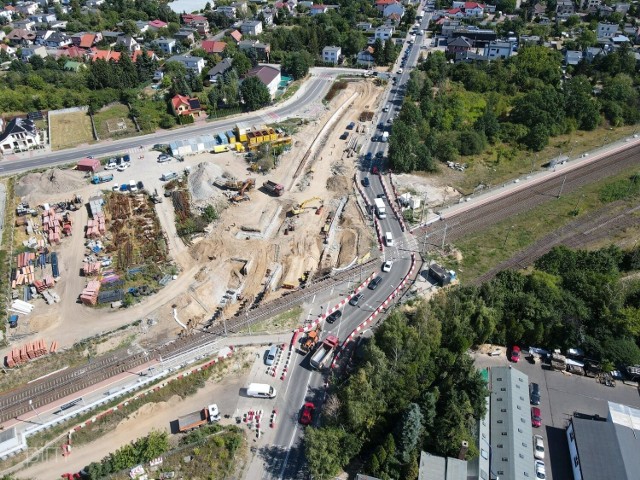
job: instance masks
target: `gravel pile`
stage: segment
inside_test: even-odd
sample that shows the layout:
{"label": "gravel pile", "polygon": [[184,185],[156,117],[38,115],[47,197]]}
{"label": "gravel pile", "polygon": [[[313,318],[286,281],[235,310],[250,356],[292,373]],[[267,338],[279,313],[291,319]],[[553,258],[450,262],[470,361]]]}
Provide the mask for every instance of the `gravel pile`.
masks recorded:
{"label": "gravel pile", "polygon": [[188,185],[191,196],[192,202],[197,203],[215,203],[224,197],[222,190],[213,185],[217,178],[223,176],[223,170],[215,164],[203,162],[197,165],[189,174]]}
{"label": "gravel pile", "polygon": [[21,197],[35,197],[41,195],[50,195],[64,193],[71,193],[75,190],[88,186],[88,181],[84,178],[86,173],[71,170],[49,169],[44,172],[38,173],[30,173],[22,177],[18,182],[15,190],[17,195]]}

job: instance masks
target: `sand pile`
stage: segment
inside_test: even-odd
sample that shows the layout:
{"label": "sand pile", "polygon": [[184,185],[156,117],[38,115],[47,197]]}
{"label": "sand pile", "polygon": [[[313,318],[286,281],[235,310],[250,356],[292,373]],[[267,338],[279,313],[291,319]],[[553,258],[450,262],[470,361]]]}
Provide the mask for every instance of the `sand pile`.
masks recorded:
{"label": "sand pile", "polygon": [[22,177],[17,184],[15,191],[18,196],[35,198],[40,195],[50,195],[64,193],[72,194],[76,190],[80,189],[88,185],[88,181],[84,178],[85,173],[71,170],[49,169],[41,173],[30,173]]}
{"label": "sand pile", "polygon": [[340,175],[336,175],[328,178],[326,184],[326,188],[331,191],[335,192],[349,194],[349,179],[345,176]]}
{"label": "sand pile", "polygon": [[224,199],[222,192],[218,187],[214,186],[214,182],[217,178],[222,176],[224,172],[220,167],[212,163],[201,162],[189,173],[188,185],[193,203],[212,203]]}

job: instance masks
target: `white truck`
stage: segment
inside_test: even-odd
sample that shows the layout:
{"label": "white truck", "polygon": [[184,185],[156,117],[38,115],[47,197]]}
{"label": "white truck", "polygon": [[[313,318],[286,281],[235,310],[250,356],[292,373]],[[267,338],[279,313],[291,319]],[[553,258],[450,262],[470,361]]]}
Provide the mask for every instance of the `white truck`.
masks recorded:
{"label": "white truck", "polygon": [[385,131],[382,135],[382,142],[388,142],[389,134],[389,132]]}
{"label": "white truck", "polygon": [[375,198],[374,201],[376,212],[379,219],[383,219],[386,218],[386,207],[383,199],[379,198]]}

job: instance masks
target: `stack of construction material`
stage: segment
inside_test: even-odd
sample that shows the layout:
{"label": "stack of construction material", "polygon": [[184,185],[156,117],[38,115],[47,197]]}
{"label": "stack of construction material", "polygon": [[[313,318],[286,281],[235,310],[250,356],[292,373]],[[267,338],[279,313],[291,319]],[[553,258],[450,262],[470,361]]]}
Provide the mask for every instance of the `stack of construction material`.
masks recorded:
{"label": "stack of construction material", "polygon": [[65,236],[71,236],[72,232],[72,223],[71,219],[68,214],[63,217],[62,230]]}
{"label": "stack of construction material", "polygon": [[95,215],[93,219],[89,219],[87,224],[86,231],[86,238],[98,238],[103,235],[106,231],[105,218],[104,213],[100,212]]}
{"label": "stack of construction material", "polygon": [[83,270],[84,276],[95,276],[100,274],[101,270],[101,262],[85,262],[83,265]]}
{"label": "stack of construction material", "polygon": [[35,260],[36,256],[36,254],[32,252],[26,252],[17,255],[17,264],[18,268],[20,268],[31,265],[31,263]]}
{"label": "stack of construction material", "polygon": [[27,285],[33,283],[35,280],[34,265],[30,265],[18,269],[15,271],[15,275],[12,279],[12,288],[16,288],[16,286],[21,285]]}
{"label": "stack of construction material", "polygon": [[38,280],[34,281],[33,284],[35,287],[38,293],[42,293],[45,289],[51,288],[55,286],[55,282],[52,276],[45,276],[42,281]]}
{"label": "stack of construction material", "polygon": [[101,284],[99,281],[90,281],[82,292],[80,298],[83,304],[93,306],[97,305],[98,296]]}
{"label": "stack of construction material", "polygon": [[[12,368],[16,366],[49,353],[47,346],[44,340],[37,340],[24,345],[19,348],[14,348],[5,358],[5,363],[7,367]],[[56,348],[57,350],[57,344],[55,341]]]}
{"label": "stack of construction material", "polygon": [[48,305],[51,305],[55,303],[59,303],[60,302],[60,298],[55,292],[46,290],[42,292],[42,295]]}
{"label": "stack of construction material", "polygon": [[63,223],[63,218],[62,214],[57,213],[53,208],[49,208],[44,211],[42,215],[42,226],[45,233],[50,244],[59,243],[60,239],[61,228]]}
{"label": "stack of construction material", "polygon": [[53,252],[52,251],[50,258],[52,269],[52,274],[54,278],[58,278],[60,275],[59,276],[59,271],[57,253]]}
{"label": "stack of construction material", "polygon": [[34,305],[28,303],[22,300],[17,299],[12,302],[10,310],[17,313],[26,315],[30,313],[34,309]]}
{"label": "stack of construction material", "polygon": [[49,353],[56,353],[57,351],[58,345],[57,341],[53,341],[51,344],[49,351]]}

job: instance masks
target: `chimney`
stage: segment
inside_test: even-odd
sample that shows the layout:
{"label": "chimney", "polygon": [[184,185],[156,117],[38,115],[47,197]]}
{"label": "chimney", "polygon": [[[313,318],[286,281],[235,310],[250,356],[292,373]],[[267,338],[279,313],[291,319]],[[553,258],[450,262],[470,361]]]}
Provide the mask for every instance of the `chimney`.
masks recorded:
{"label": "chimney", "polygon": [[463,460],[465,460],[465,458],[469,448],[469,445],[467,441],[462,441],[461,446],[458,457],[458,459]]}

